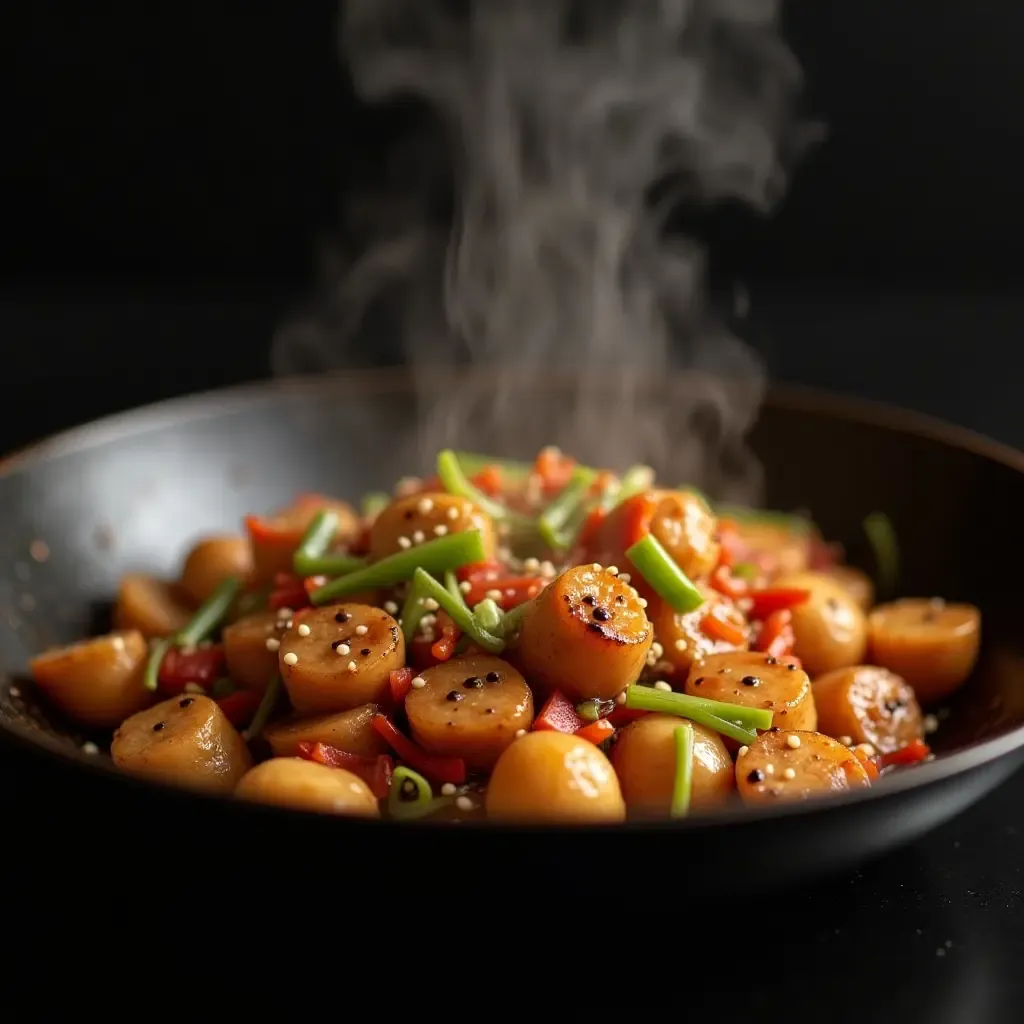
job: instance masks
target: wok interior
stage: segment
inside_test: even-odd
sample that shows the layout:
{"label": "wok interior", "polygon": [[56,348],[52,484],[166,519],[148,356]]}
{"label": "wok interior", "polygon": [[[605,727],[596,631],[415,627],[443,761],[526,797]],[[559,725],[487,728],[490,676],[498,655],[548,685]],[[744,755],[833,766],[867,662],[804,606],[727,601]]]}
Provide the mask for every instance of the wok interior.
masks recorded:
{"label": "wok interior", "polygon": [[[371,489],[389,489],[397,475],[419,469],[406,458],[416,409],[405,380],[390,376],[372,380],[338,379],[225,393],[141,413],[58,442],[9,468],[0,481],[0,502],[5,528],[0,541],[0,720],[76,754],[87,736],[38,703],[29,685],[20,682],[28,658],[49,645],[69,642],[102,629],[120,575],[131,570],[171,576],[191,542],[205,533],[238,531],[243,515],[283,504],[299,491],[320,491],[349,499]],[[827,537],[845,543],[850,562],[871,571],[871,555],[860,528],[866,513],[881,509],[891,518],[900,541],[901,594],[970,601],[982,608],[985,637],[979,670],[957,696],[932,743],[937,752],[947,752],[1000,734],[1024,722],[1024,654],[1018,640],[1022,596],[1014,586],[1024,557],[1010,539],[1024,504],[1024,472],[982,454],[888,424],[886,415],[831,410],[828,399],[781,394],[769,401],[754,432],[753,444],[764,465],[769,507],[810,510]],[[544,390],[524,384],[524,402],[558,400],[559,387],[549,382]],[[496,454],[523,457],[511,438],[508,450]]]}

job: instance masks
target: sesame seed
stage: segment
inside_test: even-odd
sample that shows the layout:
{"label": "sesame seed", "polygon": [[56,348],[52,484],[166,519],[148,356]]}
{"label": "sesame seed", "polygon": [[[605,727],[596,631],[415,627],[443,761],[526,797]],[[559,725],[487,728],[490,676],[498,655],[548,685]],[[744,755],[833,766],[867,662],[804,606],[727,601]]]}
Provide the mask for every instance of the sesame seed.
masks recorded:
{"label": "sesame seed", "polygon": [[415,676],[411,681],[411,687],[417,689],[423,688],[426,684],[426,680],[421,676]]}
{"label": "sesame seed", "polygon": [[428,497],[422,497],[417,504],[417,509],[420,514],[426,515],[432,511],[435,503]]}
{"label": "sesame seed", "polygon": [[506,547],[500,547],[497,552],[498,558],[502,561],[507,562],[511,560],[513,556],[510,548]]}
{"label": "sesame seed", "polygon": [[285,606],[278,609],[277,613],[277,617],[279,620],[291,618],[294,615],[294,611],[290,608]]}
{"label": "sesame seed", "polygon": [[601,572],[603,568],[600,563],[594,562],[596,563],[592,563],[591,567],[594,572]]}
{"label": "sesame seed", "polygon": [[631,582],[631,578],[630,574],[626,573],[620,573],[619,578],[624,584],[628,584]]}
{"label": "sesame seed", "polygon": [[838,742],[845,746],[849,747],[853,745],[853,741],[851,736],[846,735],[838,737]]}
{"label": "sesame seed", "polygon": [[867,757],[875,757],[876,751],[873,745],[869,743],[860,743],[854,749],[855,751],[860,753]]}
{"label": "sesame seed", "polygon": [[347,666],[347,670],[351,673],[357,673],[358,667],[355,661],[350,661]]}
{"label": "sesame seed", "polygon": [[624,690],[618,693],[614,699],[616,704],[621,706],[625,704],[627,699],[626,693]]}
{"label": "sesame seed", "polygon": [[411,549],[412,543],[408,537],[404,536],[400,536],[397,538],[397,542],[400,548],[404,550]]}
{"label": "sesame seed", "polygon": [[659,680],[654,683],[654,689],[667,692],[671,692],[672,689],[670,684],[663,680]]}
{"label": "sesame seed", "polygon": [[194,682],[185,683],[184,691],[188,693],[199,694],[204,694],[205,692],[202,686]]}
{"label": "sesame seed", "polygon": [[764,769],[767,774],[774,774],[775,770],[775,766],[772,764],[767,764]]}
{"label": "sesame seed", "polygon": [[397,604],[393,601],[386,601],[383,606],[385,611],[390,615],[394,615],[398,613],[399,609]]}
{"label": "sesame seed", "polygon": [[310,635],[311,631],[309,626],[304,623],[300,623],[297,629],[298,635],[305,637]]}
{"label": "sesame seed", "polygon": [[786,739],[786,745],[792,749],[798,749],[801,745],[801,739],[799,736],[790,734]]}
{"label": "sesame seed", "polygon": [[420,478],[413,476],[408,476],[400,479],[395,486],[395,494],[398,496],[408,496],[421,489],[423,483]]}
{"label": "sesame seed", "polygon": [[651,651],[655,656],[656,659],[660,659],[664,653],[664,649],[662,645],[658,642],[653,642],[651,647]]}
{"label": "sesame seed", "polygon": [[674,641],[674,649],[680,652],[685,652],[687,649],[687,641],[681,638]]}
{"label": "sesame seed", "polygon": [[433,527],[433,532],[435,536],[440,537],[445,536],[448,532],[448,527],[444,524],[439,524]]}
{"label": "sesame seed", "polygon": [[793,780],[796,776],[796,771],[792,768],[786,768],[783,772],[783,777],[788,780]]}
{"label": "sesame seed", "polygon": [[531,573],[535,573],[540,569],[540,561],[534,557],[530,557],[525,560],[523,564],[524,571]]}
{"label": "sesame seed", "polygon": [[452,796],[456,793],[456,788],[454,784],[450,783],[444,783],[441,788],[441,794],[445,796]]}
{"label": "sesame seed", "polygon": [[471,799],[465,796],[461,796],[456,799],[456,807],[460,810],[466,812],[474,810],[474,805]]}
{"label": "sesame seed", "polygon": [[738,757],[741,757],[747,754],[749,747],[745,745],[739,748],[738,753]]}
{"label": "sesame seed", "polygon": [[13,685],[9,687],[9,694],[11,697],[16,699],[20,697],[21,693],[18,687]]}
{"label": "sesame seed", "polygon": [[415,545],[422,544],[425,540],[425,533],[421,530],[416,530],[412,535],[412,541]]}
{"label": "sesame seed", "polygon": [[492,589],[485,592],[486,597],[495,601],[500,601],[503,596],[501,591],[497,589]]}
{"label": "sesame seed", "polygon": [[642,609],[646,609],[648,605],[647,599],[637,597],[637,603]]}
{"label": "sesame seed", "polygon": [[933,714],[929,714],[924,717],[923,723],[924,733],[929,734],[934,733],[938,728],[938,718]]}
{"label": "sesame seed", "polygon": [[336,649],[336,653],[341,656],[346,656],[351,653],[351,649],[349,645],[345,643],[340,643]]}
{"label": "sesame seed", "polygon": [[283,660],[284,664],[290,666],[294,666],[298,661],[298,657],[294,652],[289,652],[284,655]]}
{"label": "sesame seed", "polygon": [[611,565],[613,566],[609,566],[604,570],[608,573],[614,576],[619,575],[619,570],[617,566]]}
{"label": "sesame seed", "polygon": [[421,621],[421,625],[425,628],[433,627],[437,621],[437,615],[430,613],[423,615]]}
{"label": "sesame seed", "polygon": [[446,514],[448,519],[454,521],[460,519],[460,513],[458,507],[453,506],[448,509]]}
{"label": "sesame seed", "polygon": [[542,576],[553,578],[556,574],[556,568],[550,560],[545,560],[540,563],[539,570]]}
{"label": "sesame seed", "polygon": [[459,588],[462,593],[468,593],[472,588],[472,584],[468,581],[463,581],[459,583]]}
{"label": "sesame seed", "polygon": [[289,617],[284,623],[284,629],[291,629],[293,626],[293,619]]}
{"label": "sesame seed", "polygon": [[515,735],[516,739],[526,735],[526,730],[523,728],[519,728],[521,729],[516,730]]}
{"label": "sesame seed", "polygon": [[436,599],[429,597],[423,601],[423,607],[429,611],[436,611],[439,609],[439,605]]}
{"label": "sesame seed", "polygon": [[94,742],[88,741],[82,745],[82,752],[88,755],[96,755],[99,751],[98,747]]}
{"label": "sesame seed", "polygon": [[368,632],[368,626],[361,624],[355,628],[355,633],[360,636],[365,636]]}

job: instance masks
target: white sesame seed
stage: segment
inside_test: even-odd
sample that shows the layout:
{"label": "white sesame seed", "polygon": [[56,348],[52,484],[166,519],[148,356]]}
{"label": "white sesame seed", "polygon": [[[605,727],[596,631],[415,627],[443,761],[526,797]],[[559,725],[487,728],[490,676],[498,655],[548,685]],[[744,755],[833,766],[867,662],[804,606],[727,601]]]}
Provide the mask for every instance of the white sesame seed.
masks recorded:
{"label": "white sesame seed", "polygon": [[499,572],[496,570],[490,570],[485,573],[484,578],[488,580],[496,580],[499,576]]}
{"label": "white sesame seed", "polygon": [[281,620],[290,618],[294,615],[294,611],[288,607],[282,607],[277,610],[277,618]]}
{"label": "white sesame seed", "polygon": [[801,745],[801,739],[799,736],[791,734],[786,739],[786,745],[791,749],[798,749]]}
{"label": "white sesame seed", "polygon": [[523,566],[524,571],[531,573],[536,573],[540,568],[540,562],[534,557],[529,557],[524,561]]}
{"label": "white sesame seed", "polygon": [[873,745],[869,743],[861,743],[854,748],[855,752],[858,752],[869,758],[875,756],[876,751]]}
{"label": "white sesame seed", "polygon": [[399,609],[397,604],[393,601],[386,601],[383,606],[385,611],[390,615],[394,615],[398,613]]}
{"label": "white sesame seed", "polygon": [[937,717],[933,714],[929,714],[924,717],[923,723],[924,733],[929,734],[934,733],[938,728],[939,723]]}
{"label": "white sesame seed", "polygon": [[425,629],[419,634],[424,642],[433,643],[436,639],[436,635],[433,630]]}
{"label": "white sesame seed", "polygon": [[433,527],[433,532],[435,536],[440,537],[445,536],[448,532],[448,527],[444,524],[438,524]]}
{"label": "white sesame seed", "polygon": [[628,584],[631,582],[631,578],[630,574],[626,573],[620,573],[619,578],[624,584]]}
{"label": "white sesame seed", "polygon": [[456,799],[456,807],[460,810],[466,812],[471,811],[475,808],[472,800],[466,796],[461,796]]}
{"label": "white sesame seed", "polygon": [[775,774],[775,766],[769,763],[765,766],[765,770],[766,774]]}
{"label": "white sesame seed", "polygon": [[444,783],[441,788],[441,794],[445,796],[452,796],[456,793],[456,788],[454,784],[450,783]]}
{"label": "white sesame seed", "polygon": [[297,629],[298,635],[305,637],[310,635],[311,631],[309,626],[304,623],[300,623]]}
{"label": "white sesame seed", "polygon": [[845,746],[849,747],[853,745],[853,741],[851,736],[846,735],[838,737],[838,742]]}
{"label": "white sesame seed", "polygon": [[446,515],[448,519],[454,521],[460,519],[460,512],[458,508],[454,506],[448,508]]}
{"label": "white sesame seed", "polygon": [[600,563],[595,562],[591,564],[591,569],[595,572],[601,572],[603,568]]}
{"label": "white sesame seed", "polygon": [[516,739],[526,735],[526,729],[522,728],[516,730],[515,735]]}
{"label": "white sesame seed", "polygon": [[347,644],[343,643],[338,645],[336,649],[336,653],[341,656],[348,656],[351,652],[351,647]]}
{"label": "white sesame seed", "polygon": [[687,649],[687,641],[681,638],[674,641],[674,649],[680,652],[685,652]]}
{"label": "white sesame seed", "polygon": [[619,570],[617,566],[613,565],[608,567],[604,570],[608,573],[614,576],[619,574]]}
{"label": "white sesame seed", "polygon": [[749,747],[745,745],[739,748],[738,753],[738,757],[741,757],[747,754]]}
{"label": "white sesame seed", "polygon": [[793,780],[796,776],[796,771],[792,768],[786,768],[783,772],[783,777],[788,780]]}
{"label": "white sesame seed", "polygon": [[99,752],[99,748],[94,742],[86,741],[82,746],[82,752],[88,755],[94,755]]}
{"label": "white sesame seed", "polygon": [[646,599],[637,597],[637,603],[642,609],[646,609],[648,607],[648,603]]}
{"label": "white sesame seed", "polygon": [[412,542],[409,538],[403,535],[397,538],[397,542],[400,548],[404,550],[411,548]]}
{"label": "white sesame seed", "polygon": [[653,667],[657,662],[657,658],[652,651],[649,651],[646,657],[646,665]]}
{"label": "white sesame seed", "polygon": [[356,635],[363,636],[368,633],[368,626],[361,624],[355,628]]}
{"label": "white sesame seed", "polygon": [[556,570],[554,564],[549,560],[545,560],[540,563],[539,570],[541,575],[547,577],[554,577],[556,574]]}
{"label": "white sesame seed", "polygon": [[751,611],[754,606],[752,599],[748,598],[740,598],[737,602],[737,606],[740,611],[747,613]]}
{"label": "white sesame seed", "polygon": [[472,588],[472,584],[468,581],[463,581],[459,583],[459,588],[462,593],[468,593]]}
{"label": "white sesame seed", "polygon": [[416,530],[412,535],[412,541],[415,545],[422,544],[425,540],[425,533],[421,530]]}
{"label": "white sesame seed", "polygon": [[627,699],[626,691],[624,690],[618,693],[614,699],[616,704],[621,706],[625,704]]}
{"label": "white sesame seed", "polygon": [[664,647],[658,641],[652,642],[651,649],[650,649],[657,659],[662,657],[664,653]]}
{"label": "white sesame seed", "polygon": [[351,673],[357,673],[358,667],[355,661],[350,661],[347,666],[347,670]]}
{"label": "white sesame seed", "polygon": [[497,602],[501,600],[503,596],[501,591],[498,589],[491,589],[485,592],[485,596]]}
{"label": "white sesame seed", "polygon": [[428,497],[424,497],[419,500],[417,507],[418,513],[425,515],[429,513],[433,510],[434,504],[433,500]]}
{"label": "white sesame seed", "polygon": [[202,686],[194,682],[187,682],[184,687],[184,692],[195,694],[204,694],[205,692]]}
{"label": "white sesame seed", "polygon": [[659,680],[654,683],[654,688],[658,690],[667,692],[671,692],[672,688],[670,684],[663,680]]}
{"label": "white sesame seed", "polygon": [[413,476],[402,477],[396,484],[394,493],[398,496],[408,496],[421,489],[423,483],[420,478]]}
{"label": "white sesame seed", "polygon": [[439,609],[439,605],[436,599],[428,597],[423,602],[423,607],[429,611],[436,611]]}
{"label": "white sesame seed", "polygon": [[506,562],[510,561],[513,557],[511,549],[507,547],[499,547],[497,553],[498,557],[501,561]]}
{"label": "white sesame seed", "polygon": [[21,690],[16,686],[9,686],[9,695],[13,698],[18,699],[21,695]]}
{"label": "white sesame seed", "polygon": [[293,626],[293,619],[289,617],[284,623],[284,629],[291,629]]}
{"label": "white sesame seed", "polygon": [[426,684],[426,680],[421,676],[415,676],[411,681],[411,687],[417,689],[423,688]]}
{"label": "white sesame seed", "polygon": [[290,666],[294,666],[298,661],[298,657],[294,652],[289,652],[284,655],[283,660],[284,664]]}
{"label": "white sesame seed", "polygon": [[437,615],[429,613],[422,616],[421,623],[422,627],[427,628],[433,627],[437,621]]}

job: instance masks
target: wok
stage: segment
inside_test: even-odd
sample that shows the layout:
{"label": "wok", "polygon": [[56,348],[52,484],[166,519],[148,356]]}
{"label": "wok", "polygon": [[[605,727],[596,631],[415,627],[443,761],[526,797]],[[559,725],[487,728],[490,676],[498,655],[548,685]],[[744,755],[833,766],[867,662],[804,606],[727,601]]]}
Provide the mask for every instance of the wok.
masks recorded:
{"label": "wok", "polygon": [[[20,676],[33,652],[100,629],[119,576],[128,569],[173,575],[191,540],[208,531],[236,530],[243,514],[284,504],[295,492],[317,490],[350,497],[389,486],[404,468],[395,454],[415,409],[409,380],[387,373],[260,384],[176,400],[107,419],[45,441],[0,463],[0,737],[15,749],[13,785],[24,792],[40,771],[55,781],[46,798],[49,823],[99,835],[131,829],[137,844],[181,845],[274,843],[277,862],[299,856],[306,879],[336,870],[343,855],[399,872],[413,861],[456,870],[460,887],[485,886],[503,869],[571,882],[575,892],[604,892],[611,864],[676,866],[672,891],[701,899],[706,864],[739,895],[848,867],[916,837],[958,813],[1006,778],[1024,759],[1024,662],[1019,644],[1024,547],[1013,542],[1024,507],[1024,456],[973,434],[900,411],[801,390],[776,389],[764,408],[751,439],[765,466],[769,507],[810,509],[828,538],[845,542],[852,562],[871,568],[859,525],[868,511],[885,510],[900,537],[903,594],[971,601],[982,607],[985,638],[978,671],[957,697],[933,742],[939,759],[884,779],[872,789],[818,802],[761,809],[738,808],[682,821],[581,829],[369,823],[238,804],[139,782],[114,772],[103,754],[84,754],[78,747],[86,737],[40,705]],[[537,385],[524,386],[524,398],[538,401]],[[561,385],[550,380],[542,386],[555,398]]]}

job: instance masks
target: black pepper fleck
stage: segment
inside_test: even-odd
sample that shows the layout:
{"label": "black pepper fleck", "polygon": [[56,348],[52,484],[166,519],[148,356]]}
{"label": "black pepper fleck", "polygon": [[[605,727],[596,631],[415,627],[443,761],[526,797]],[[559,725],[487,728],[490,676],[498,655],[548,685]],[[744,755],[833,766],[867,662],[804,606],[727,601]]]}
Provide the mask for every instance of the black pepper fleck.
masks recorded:
{"label": "black pepper fleck", "polygon": [[500,676],[496,671],[487,672],[486,679],[487,682],[495,683],[500,682]]}
{"label": "black pepper fleck", "polygon": [[884,705],[885,710],[891,715],[905,706],[905,702],[899,698],[895,700],[887,701]]}
{"label": "black pepper fleck", "polygon": [[696,686],[701,686],[705,680],[704,681],[704,677],[697,677],[694,682],[695,687]]}
{"label": "black pepper fleck", "polygon": [[777,665],[777,659],[773,656],[769,656],[765,660],[766,665]]}
{"label": "black pepper fleck", "polygon": [[592,613],[593,618],[604,623],[612,618],[611,613],[606,609],[602,607],[595,607]]}
{"label": "black pepper fleck", "polygon": [[763,781],[765,776],[762,770],[755,768],[748,773],[747,777],[747,781],[751,783],[759,783]]}
{"label": "black pepper fleck", "polygon": [[626,599],[624,595],[618,594],[615,598],[615,603],[619,605],[626,605]]}
{"label": "black pepper fleck", "polygon": [[350,613],[344,612],[340,612],[335,615],[335,621],[341,623],[345,623],[349,621],[351,617]]}
{"label": "black pepper fleck", "polygon": [[161,721],[154,724],[151,731],[158,732],[165,728],[165,723]]}
{"label": "black pepper fleck", "polygon": [[491,708],[487,708],[486,710],[486,714],[493,714],[495,713],[495,709]]}
{"label": "black pepper fleck", "polygon": [[760,685],[762,681],[756,676],[749,675],[742,677],[741,682],[744,686],[751,687],[756,687]]}
{"label": "black pepper fleck", "polygon": [[794,663],[788,663],[787,668],[791,671],[796,671],[798,666]]}
{"label": "black pepper fleck", "polygon": [[483,680],[479,677],[469,677],[462,684],[464,688],[471,689],[478,689],[483,687]]}
{"label": "black pepper fleck", "polygon": [[582,599],[583,603],[592,606],[595,604],[595,598],[591,595],[587,594]]}
{"label": "black pepper fleck", "polygon": [[194,701],[194,699],[189,697],[190,698],[185,698],[179,701],[179,708],[185,708],[191,705]]}
{"label": "black pepper fleck", "polygon": [[371,654],[371,648],[363,648],[360,652],[361,656],[367,657]]}
{"label": "black pepper fleck", "polygon": [[460,701],[464,699],[464,695],[455,690],[452,690],[447,693],[446,699],[449,701],[454,702]]}

